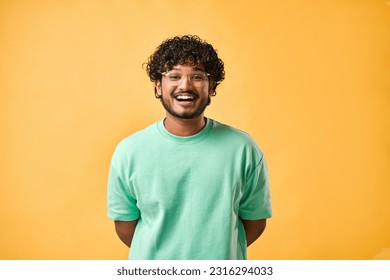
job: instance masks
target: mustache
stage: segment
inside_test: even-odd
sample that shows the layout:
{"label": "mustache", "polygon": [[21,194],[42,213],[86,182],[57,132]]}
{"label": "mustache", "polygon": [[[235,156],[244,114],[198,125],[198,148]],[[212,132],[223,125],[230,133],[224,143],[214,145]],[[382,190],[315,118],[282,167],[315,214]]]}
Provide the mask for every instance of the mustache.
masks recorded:
{"label": "mustache", "polygon": [[180,91],[171,93],[171,97],[174,98],[178,96],[179,95],[183,94],[190,95],[195,98],[198,98],[198,95],[194,92],[190,90],[186,91]]}

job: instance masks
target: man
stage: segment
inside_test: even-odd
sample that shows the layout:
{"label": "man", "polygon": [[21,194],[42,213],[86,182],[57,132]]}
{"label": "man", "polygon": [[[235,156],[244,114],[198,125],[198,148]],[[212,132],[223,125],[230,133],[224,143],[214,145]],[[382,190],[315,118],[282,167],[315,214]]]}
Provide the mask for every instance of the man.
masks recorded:
{"label": "man", "polygon": [[147,72],[155,87],[155,96],[160,99],[166,111],[166,118],[124,139],[117,147],[113,156],[110,171],[108,189],[108,216],[115,221],[116,231],[119,237],[130,249],[129,259],[246,259],[246,248],[261,235],[266,225],[266,219],[271,217],[270,195],[266,163],[263,154],[248,134],[205,117],[204,110],[210,103],[210,97],[215,96],[217,86],[224,78],[224,65],[211,45],[196,36],[189,35],[169,39],[163,42],[150,57],[147,64]]}

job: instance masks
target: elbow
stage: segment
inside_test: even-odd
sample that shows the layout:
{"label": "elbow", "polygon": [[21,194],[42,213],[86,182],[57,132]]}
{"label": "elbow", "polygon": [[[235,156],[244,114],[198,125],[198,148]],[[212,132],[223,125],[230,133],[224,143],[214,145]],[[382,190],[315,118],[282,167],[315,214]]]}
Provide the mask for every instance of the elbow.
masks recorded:
{"label": "elbow", "polygon": [[118,236],[123,243],[129,247],[131,246],[132,241],[135,229],[138,221],[136,220],[134,221],[115,221],[115,229]]}
{"label": "elbow", "polygon": [[255,229],[255,233],[256,239],[260,237],[266,228],[267,222],[267,220],[265,219],[261,220],[260,220],[256,228]]}
{"label": "elbow", "polygon": [[258,239],[262,234],[264,231],[266,227],[266,219],[263,219],[259,220],[243,220],[244,227],[245,229],[247,242],[247,246],[248,246]]}
{"label": "elbow", "polygon": [[260,235],[263,233],[266,228],[267,223],[267,219],[264,219],[260,226],[259,225],[259,229]]}

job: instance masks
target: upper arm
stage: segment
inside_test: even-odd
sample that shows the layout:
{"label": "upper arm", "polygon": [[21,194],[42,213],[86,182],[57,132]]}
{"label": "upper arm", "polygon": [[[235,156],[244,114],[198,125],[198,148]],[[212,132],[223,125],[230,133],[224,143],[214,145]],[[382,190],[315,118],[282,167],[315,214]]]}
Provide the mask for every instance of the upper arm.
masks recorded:
{"label": "upper arm", "polygon": [[240,201],[239,210],[239,216],[243,219],[252,220],[256,220],[270,218],[272,215],[272,211],[270,195],[270,189],[269,182],[268,171],[264,156],[262,156],[259,162],[246,179],[243,189],[243,193],[242,197]]}
{"label": "upper arm", "polygon": [[260,237],[264,230],[265,230],[266,226],[267,219],[251,220],[243,220],[242,218],[242,220],[245,230],[247,242],[247,246],[251,245],[255,240]]}
{"label": "upper arm", "polygon": [[266,227],[266,223],[267,219],[251,220],[246,220],[242,219],[245,229],[248,230],[256,232],[262,233]]}
{"label": "upper arm", "polygon": [[110,169],[108,181],[107,201],[108,211],[108,216],[113,220],[124,221],[135,220],[139,218],[140,214],[139,210],[137,206],[137,201],[135,196],[131,191],[131,186],[128,180],[127,167],[121,162],[117,163],[118,159],[117,160],[114,156],[112,162]]}
{"label": "upper arm", "polygon": [[128,221],[117,221],[116,219],[115,224],[115,229],[117,234],[122,241],[129,247],[130,247],[134,233],[138,220]]}

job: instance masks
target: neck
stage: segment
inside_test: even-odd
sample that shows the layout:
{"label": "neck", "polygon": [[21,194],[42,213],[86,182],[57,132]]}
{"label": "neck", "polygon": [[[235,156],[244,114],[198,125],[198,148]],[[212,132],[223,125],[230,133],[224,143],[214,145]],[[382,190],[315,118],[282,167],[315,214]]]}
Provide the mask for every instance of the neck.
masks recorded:
{"label": "neck", "polygon": [[177,136],[191,136],[196,134],[202,130],[206,124],[206,120],[202,113],[202,115],[192,119],[183,119],[175,117],[167,113],[164,123],[165,128],[172,134],[173,134]]}

